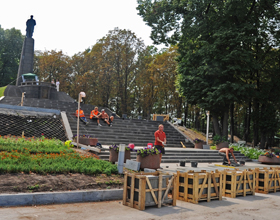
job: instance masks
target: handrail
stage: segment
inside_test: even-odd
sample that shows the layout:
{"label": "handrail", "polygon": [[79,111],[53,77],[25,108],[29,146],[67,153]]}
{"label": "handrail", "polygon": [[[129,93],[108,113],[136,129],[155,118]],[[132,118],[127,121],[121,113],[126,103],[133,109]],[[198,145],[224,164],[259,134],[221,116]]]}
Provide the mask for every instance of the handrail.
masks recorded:
{"label": "handrail", "polygon": [[40,85],[43,86],[50,86],[56,88],[56,85],[48,82],[32,81],[27,81],[25,82],[21,82],[21,86],[36,86]]}

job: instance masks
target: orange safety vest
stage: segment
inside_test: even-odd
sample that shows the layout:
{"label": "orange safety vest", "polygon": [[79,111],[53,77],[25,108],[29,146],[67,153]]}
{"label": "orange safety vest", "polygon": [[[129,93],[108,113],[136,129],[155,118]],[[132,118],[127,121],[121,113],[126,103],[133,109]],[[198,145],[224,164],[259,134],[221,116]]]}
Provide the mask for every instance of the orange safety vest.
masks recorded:
{"label": "orange safety vest", "polygon": [[[81,117],[85,117],[84,114],[83,110],[80,110],[79,115]],[[76,117],[78,117],[78,110],[76,110]]]}
{"label": "orange safety vest", "polygon": [[90,115],[90,119],[92,119],[94,116],[95,114],[97,116],[99,112],[94,110],[92,110]]}

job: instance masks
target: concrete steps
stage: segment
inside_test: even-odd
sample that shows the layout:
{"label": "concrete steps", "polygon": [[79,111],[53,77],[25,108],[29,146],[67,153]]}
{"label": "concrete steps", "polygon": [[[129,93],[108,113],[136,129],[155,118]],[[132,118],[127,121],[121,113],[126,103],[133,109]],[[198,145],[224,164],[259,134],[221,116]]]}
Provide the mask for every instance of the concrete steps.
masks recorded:
{"label": "concrete steps", "polygon": [[[147,143],[154,143],[154,133],[157,129],[159,124],[163,124],[167,139],[166,153],[163,157],[162,163],[177,163],[181,160],[202,162],[222,162],[222,157],[217,155],[217,151],[207,150],[197,150],[193,149],[194,145],[191,143],[185,141],[186,137],[176,130],[173,126],[166,122],[153,121],[133,119],[127,119],[123,120],[117,117],[115,119],[112,127],[107,126],[102,120],[100,120],[101,126],[97,126],[97,123],[89,120],[90,111],[96,106],[88,105],[82,103],[81,107],[84,111],[87,118],[91,123],[87,126],[80,122],[80,134],[89,135],[99,139],[98,140],[103,146],[122,143],[125,144],[133,143],[139,147],[143,147],[147,146]],[[32,98],[26,98],[24,101],[24,106],[37,107],[41,108],[56,109],[66,112],[71,128],[73,135],[77,135],[77,120],[75,113],[78,105],[72,98],[66,99],[62,98],[68,94],[61,94],[61,100],[36,99]],[[22,101],[20,97],[7,96],[0,101],[0,104],[18,105]],[[100,156],[101,159],[108,160],[109,158],[109,150],[102,149]],[[235,151],[236,158],[248,161],[250,161],[246,158],[241,154]],[[111,110],[104,108],[107,113],[111,115]],[[136,159],[136,153],[132,153],[132,159]],[[188,148],[181,148],[181,142]],[[99,107],[100,112],[103,107]]]}
{"label": "concrete steps", "polygon": [[[218,155],[218,151],[214,150],[196,150],[192,149],[172,150],[172,148],[168,147],[167,146],[165,150],[166,154],[163,155],[162,159],[162,163],[179,163],[180,160],[184,160],[187,162],[195,161],[203,163],[214,163],[212,162],[222,163],[223,159],[222,157]],[[109,150],[103,148],[100,154],[99,153],[99,158],[103,160],[109,160]],[[239,152],[235,151],[234,150],[234,154],[237,160],[251,161],[251,159],[249,159]],[[131,158],[132,160],[136,160],[136,152],[131,152]]]}

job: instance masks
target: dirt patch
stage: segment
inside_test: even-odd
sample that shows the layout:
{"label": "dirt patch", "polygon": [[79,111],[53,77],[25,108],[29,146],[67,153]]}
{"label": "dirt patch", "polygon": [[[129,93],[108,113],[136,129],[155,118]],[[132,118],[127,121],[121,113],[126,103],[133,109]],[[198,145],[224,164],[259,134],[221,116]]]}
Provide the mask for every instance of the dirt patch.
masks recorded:
{"label": "dirt patch", "polygon": [[94,176],[87,175],[81,174],[73,174],[45,175],[39,175],[33,173],[29,174],[4,174],[0,175],[0,194],[5,194],[38,192],[66,191],[79,190],[99,189],[98,190],[104,189],[123,188],[123,177],[119,175],[106,176],[105,174]]}
{"label": "dirt patch", "polygon": [[[197,138],[198,139],[200,139],[204,141],[205,142],[206,142],[206,138],[205,135],[202,134],[196,131],[186,128],[185,128],[181,126],[179,126],[178,129],[188,136],[191,140],[193,140]],[[212,143],[212,140],[209,139],[208,142],[211,146]]]}

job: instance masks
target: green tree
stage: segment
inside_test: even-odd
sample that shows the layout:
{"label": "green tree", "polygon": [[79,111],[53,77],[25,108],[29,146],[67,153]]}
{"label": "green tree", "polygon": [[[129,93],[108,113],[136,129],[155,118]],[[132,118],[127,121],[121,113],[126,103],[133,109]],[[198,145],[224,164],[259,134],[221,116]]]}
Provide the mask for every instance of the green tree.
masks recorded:
{"label": "green tree", "polygon": [[[210,110],[213,117],[213,121],[216,134],[221,134],[227,136],[228,130],[229,106],[244,101],[249,101],[253,96],[253,107],[255,115],[253,118],[255,124],[254,129],[254,136],[257,141],[259,128],[258,124],[261,101],[259,84],[261,79],[261,74],[267,71],[270,72],[275,68],[267,65],[265,60],[266,54],[271,52],[271,49],[279,44],[279,33],[278,29],[279,17],[279,1],[264,0],[256,1],[247,0],[239,1],[199,1],[177,0],[170,1],[166,0],[153,1],[151,0],[138,0],[138,9],[140,14],[152,29],[151,37],[155,43],[174,43],[178,42],[179,54],[178,60],[179,64],[179,75],[177,84],[180,91],[187,99],[190,104],[196,104],[205,109]],[[222,130],[220,130],[218,120],[221,119]]]}
{"label": "green tree", "polygon": [[24,39],[24,37],[21,33],[20,30],[16,30],[15,28],[9,29],[4,30],[0,24],[0,87],[5,86],[11,83],[15,85],[16,81],[17,75],[21,52],[22,47]]}

